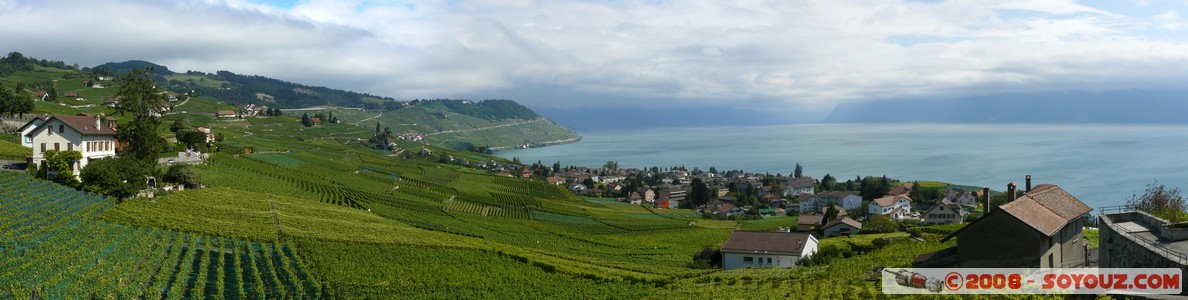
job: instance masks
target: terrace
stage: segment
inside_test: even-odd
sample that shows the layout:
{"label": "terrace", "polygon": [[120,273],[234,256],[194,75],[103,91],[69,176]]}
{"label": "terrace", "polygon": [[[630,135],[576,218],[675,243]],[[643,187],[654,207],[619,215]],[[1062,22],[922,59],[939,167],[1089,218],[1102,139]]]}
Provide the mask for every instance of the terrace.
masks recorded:
{"label": "terrace", "polygon": [[1101,214],[1099,218],[1102,232],[1101,267],[1180,267],[1188,265],[1188,227],[1178,226],[1184,223],[1172,223],[1145,212],[1124,206],[1100,208]]}

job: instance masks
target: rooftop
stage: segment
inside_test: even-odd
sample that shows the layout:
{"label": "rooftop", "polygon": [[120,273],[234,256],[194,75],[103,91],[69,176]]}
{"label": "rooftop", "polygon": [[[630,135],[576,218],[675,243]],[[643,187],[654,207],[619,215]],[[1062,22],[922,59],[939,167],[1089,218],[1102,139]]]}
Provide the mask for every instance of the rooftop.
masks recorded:
{"label": "rooftop", "polygon": [[810,234],[806,233],[788,232],[766,232],[734,231],[721,249],[721,252],[740,253],[760,253],[773,254],[800,255],[804,250],[805,245],[812,238]]}

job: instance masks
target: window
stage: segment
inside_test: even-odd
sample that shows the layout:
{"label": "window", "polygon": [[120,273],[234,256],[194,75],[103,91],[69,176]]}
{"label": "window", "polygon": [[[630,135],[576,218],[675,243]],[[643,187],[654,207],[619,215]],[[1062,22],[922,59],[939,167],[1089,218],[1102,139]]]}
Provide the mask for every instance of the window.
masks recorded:
{"label": "window", "polygon": [[45,152],[46,150],[46,143],[42,143],[41,142],[40,147],[41,152]]}
{"label": "window", "polygon": [[56,150],[60,151],[60,143],[55,142],[54,145],[54,150]]}
{"label": "window", "polygon": [[767,258],[767,263],[770,264],[772,263],[772,258],[768,257],[770,258]]}
{"label": "window", "polygon": [[30,144],[32,143],[32,139],[31,136],[26,136],[28,135],[24,136],[24,143]]}
{"label": "window", "polygon": [[64,132],[64,125],[59,125],[58,128],[58,132],[60,133]]}
{"label": "window", "polygon": [[744,264],[745,263],[752,263],[754,262],[754,258],[752,257],[746,256],[748,257],[743,257]]}
{"label": "window", "polygon": [[73,151],[73,143],[69,143],[67,144],[68,148],[67,150],[69,151]]}
{"label": "window", "polygon": [[53,135],[53,127],[51,126],[47,126],[47,134],[49,135]]}

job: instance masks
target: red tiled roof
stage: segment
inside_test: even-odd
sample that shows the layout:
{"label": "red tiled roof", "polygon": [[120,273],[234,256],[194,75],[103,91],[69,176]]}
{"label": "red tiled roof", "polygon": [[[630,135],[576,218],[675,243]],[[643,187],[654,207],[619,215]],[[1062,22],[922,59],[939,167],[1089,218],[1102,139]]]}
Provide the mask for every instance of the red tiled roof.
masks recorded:
{"label": "red tiled roof", "polygon": [[1089,207],[1057,186],[1045,184],[1036,187],[1014,201],[1000,206],[1001,209],[1047,236],[1052,236],[1069,222],[1091,211]]}
{"label": "red tiled roof", "polygon": [[81,116],[55,115],[46,119],[42,124],[43,125],[55,119],[60,121],[80,132],[84,135],[115,135],[117,131],[113,126],[110,126],[110,120],[104,124],[99,128],[95,128],[95,118],[90,116]]}
{"label": "red tiled roof", "polygon": [[799,256],[804,250],[811,237],[808,233],[786,232],[760,232],[734,231],[721,249],[721,252],[728,253],[758,253],[773,254],[794,255]]}

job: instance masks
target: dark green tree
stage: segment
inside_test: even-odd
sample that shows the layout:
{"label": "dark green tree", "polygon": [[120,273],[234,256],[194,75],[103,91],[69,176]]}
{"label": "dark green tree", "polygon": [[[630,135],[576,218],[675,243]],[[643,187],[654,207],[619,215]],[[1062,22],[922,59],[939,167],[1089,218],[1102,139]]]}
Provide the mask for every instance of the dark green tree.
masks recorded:
{"label": "dark green tree", "polygon": [[822,220],[821,226],[822,224],[822,226],[837,218],[839,214],[839,212],[836,208],[838,207],[834,205],[829,205],[827,208]]}
{"label": "dark green tree", "polygon": [[837,189],[837,181],[834,177],[827,173],[820,181],[821,190],[829,191]]}
{"label": "dark green tree", "polygon": [[311,119],[308,114],[309,113],[303,113],[301,121],[301,124],[306,127],[310,127],[313,126],[312,120]]}
{"label": "dark green tree", "polygon": [[874,215],[869,218],[867,222],[863,224],[863,230],[861,230],[865,232],[878,233],[885,233],[894,232],[897,226],[895,222],[885,215]]}
{"label": "dark green tree", "polygon": [[555,162],[552,167],[552,171],[555,175],[555,173],[560,173],[561,171],[561,166],[559,162],[560,161],[556,162]]}
{"label": "dark green tree", "polygon": [[699,178],[694,178],[690,184],[691,188],[689,195],[689,200],[690,204],[689,208],[696,207],[707,204],[710,200],[710,191],[707,185]]}
{"label": "dark green tree", "polygon": [[793,175],[794,178],[798,178],[802,177],[803,173],[803,168],[798,162],[795,166],[794,170]]}
{"label": "dark green tree", "polygon": [[179,119],[180,120],[176,120],[171,124],[170,128],[170,131],[176,134],[185,129],[186,129],[186,125],[183,121]]}
{"label": "dark green tree", "polygon": [[143,174],[151,173],[143,169],[143,164],[126,158],[107,158],[109,159],[94,160],[81,170],[81,176],[83,180],[83,190],[94,193],[120,198],[128,198],[136,195],[138,191],[145,189],[148,184]]}
{"label": "dark green tree", "polygon": [[127,124],[120,127],[117,134],[118,139],[126,145],[123,155],[147,164],[155,162],[158,153],[162,152],[166,147],[166,141],[160,135],[158,129],[161,124],[158,114],[167,102],[159,92],[152,78],[152,67],[144,70],[138,68],[119,78],[120,88],[117,94],[121,99],[117,112],[121,115],[131,114],[132,118]]}
{"label": "dark green tree", "polygon": [[189,149],[196,149],[196,145],[205,144],[206,135],[202,132],[194,130],[192,131],[188,130],[186,131],[182,131],[177,134],[177,138],[178,142],[185,145]]}

